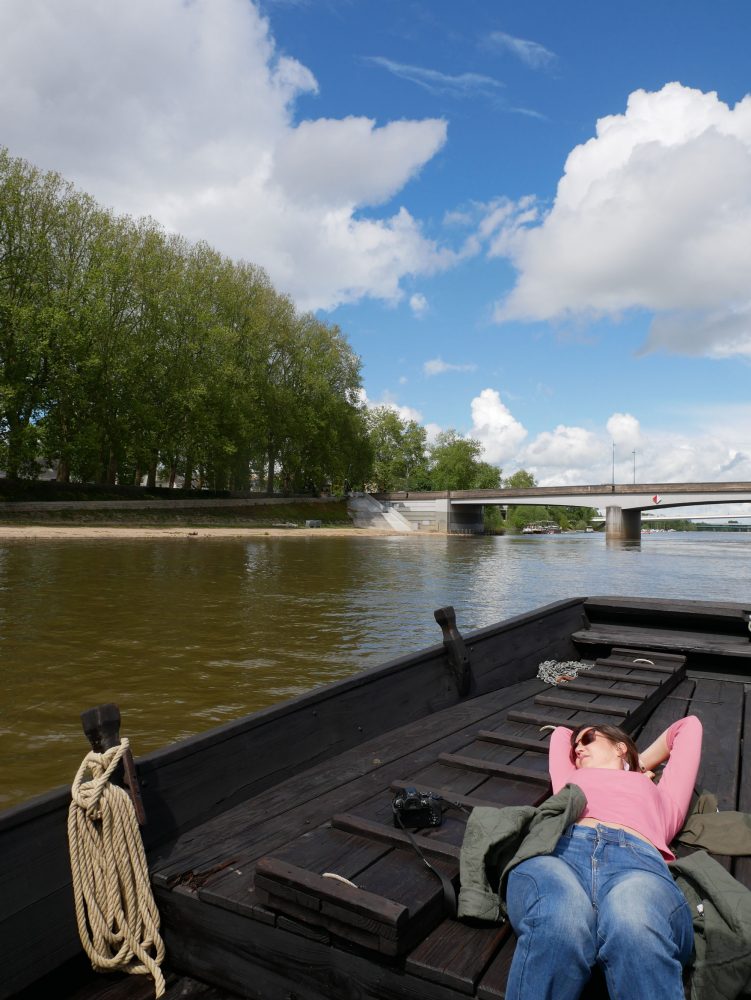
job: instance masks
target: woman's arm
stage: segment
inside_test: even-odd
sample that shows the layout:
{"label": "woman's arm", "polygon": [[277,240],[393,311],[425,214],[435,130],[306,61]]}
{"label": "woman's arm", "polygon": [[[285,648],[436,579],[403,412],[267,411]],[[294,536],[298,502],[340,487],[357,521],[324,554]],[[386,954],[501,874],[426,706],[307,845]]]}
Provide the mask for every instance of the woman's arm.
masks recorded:
{"label": "woman's arm", "polygon": [[570,755],[571,746],[570,741],[572,730],[562,726],[557,726],[552,733],[549,749],[549,769],[553,793],[557,793],[564,785],[573,780],[576,774],[576,766],[571,762]]}
{"label": "woman's arm", "polygon": [[666,730],[647,748],[639,753],[639,761],[641,766],[645,771],[652,772],[660,765],[669,759],[670,755],[670,749],[667,742],[667,736],[668,730]]}
{"label": "woman's arm", "polygon": [[661,795],[669,796],[681,817],[682,823],[689,805],[696,781],[700,761],[702,740],[702,724],[696,716],[689,716],[674,723],[639,756],[646,770],[651,770],[667,759],[667,763],[658,787]]}

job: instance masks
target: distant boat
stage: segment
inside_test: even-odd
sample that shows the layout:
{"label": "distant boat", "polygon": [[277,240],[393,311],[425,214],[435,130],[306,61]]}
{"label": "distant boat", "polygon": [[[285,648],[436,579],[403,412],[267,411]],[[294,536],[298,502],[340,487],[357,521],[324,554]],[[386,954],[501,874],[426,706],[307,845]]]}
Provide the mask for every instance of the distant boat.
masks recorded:
{"label": "distant boat", "polygon": [[522,534],[561,534],[561,527],[555,522],[539,522],[537,523],[531,523],[525,526],[522,530]]}

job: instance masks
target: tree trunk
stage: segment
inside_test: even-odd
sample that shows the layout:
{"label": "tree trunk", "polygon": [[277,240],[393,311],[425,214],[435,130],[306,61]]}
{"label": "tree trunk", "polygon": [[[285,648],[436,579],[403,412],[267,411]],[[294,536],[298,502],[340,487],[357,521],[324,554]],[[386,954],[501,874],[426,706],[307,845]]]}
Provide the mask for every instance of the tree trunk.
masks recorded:
{"label": "tree trunk", "polygon": [[273,441],[269,442],[267,457],[268,467],[266,492],[269,496],[273,495],[274,487],[274,482],[276,455],[275,449]]}
{"label": "tree trunk", "polygon": [[152,489],[156,488],[157,461],[157,457],[155,454],[151,463],[148,469],[147,488]]}
{"label": "tree trunk", "polygon": [[175,462],[173,460],[170,464],[169,475],[169,482],[168,484],[170,489],[174,488],[176,476],[177,471]]}
{"label": "tree trunk", "polygon": [[70,483],[70,468],[68,462],[62,458],[58,462],[56,473],[56,483]]}
{"label": "tree trunk", "polygon": [[113,449],[111,447],[107,467],[107,485],[115,485],[117,480],[118,462]]}
{"label": "tree trunk", "polygon": [[193,472],[194,460],[192,456],[188,455],[185,461],[185,474],[183,488],[184,490],[188,491],[192,489],[193,481]]}

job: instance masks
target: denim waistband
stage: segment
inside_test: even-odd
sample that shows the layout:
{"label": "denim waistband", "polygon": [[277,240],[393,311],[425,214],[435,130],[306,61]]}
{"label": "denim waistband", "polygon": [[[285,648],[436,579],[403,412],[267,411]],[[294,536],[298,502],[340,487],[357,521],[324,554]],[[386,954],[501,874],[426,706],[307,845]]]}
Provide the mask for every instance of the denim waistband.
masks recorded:
{"label": "denim waistband", "polygon": [[564,831],[566,835],[580,839],[595,841],[604,841],[623,846],[630,845],[653,851],[657,857],[662,858],[660,851],[650,842],[623,829],[600,824],[594,827],[578,824],[573,824]]}

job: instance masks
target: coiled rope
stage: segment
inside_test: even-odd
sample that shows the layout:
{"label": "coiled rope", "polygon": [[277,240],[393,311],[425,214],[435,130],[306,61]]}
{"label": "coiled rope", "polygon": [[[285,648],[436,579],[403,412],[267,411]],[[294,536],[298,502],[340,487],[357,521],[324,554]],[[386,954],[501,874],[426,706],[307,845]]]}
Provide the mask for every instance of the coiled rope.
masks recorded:
{"label": "coiled rope", "polygon": [[[124,789],[109,782],[129,743],[124,737],[120,744],[102,753],[90,752],[83,760],[74,779],[68,819],[68,835],[76,914],[80,938],[95,970],[151,975],[154,979],[157,999],[165,994],[165,982],[160,967],[165,950],[159,931],[159,915],[151,889],[144,849],[132,802]],[[83,780],[88,771],[92,779]]]}

